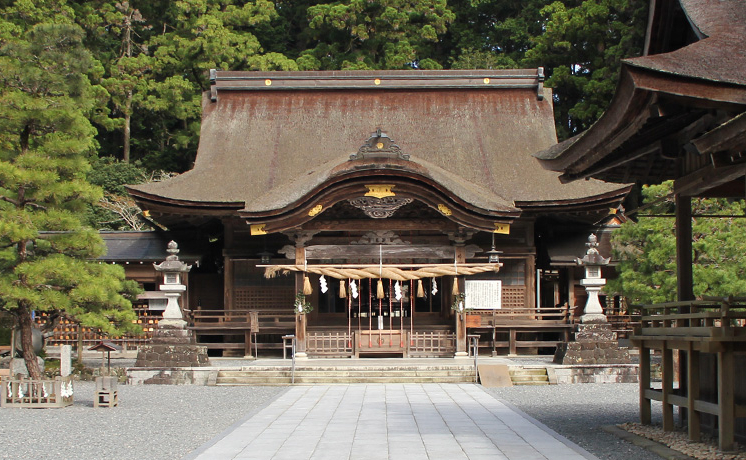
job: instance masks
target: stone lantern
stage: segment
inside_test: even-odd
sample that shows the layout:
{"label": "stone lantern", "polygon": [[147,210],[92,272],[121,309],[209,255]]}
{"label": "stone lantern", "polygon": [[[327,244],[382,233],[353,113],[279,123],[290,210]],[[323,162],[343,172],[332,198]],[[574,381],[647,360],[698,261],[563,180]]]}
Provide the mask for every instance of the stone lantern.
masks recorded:
{"label": "stone lantern", "polygon": [[604,313],[598,298],[599,292],[607,282],[601,275],[601,268],[609,264],[609,258],[602,257],[598,250],[598,242],[595,234],[591,234],[586,245],[589,249],[582,259],[576,259],[578,264],[585,267],[585,278],[580,281],[588,293],[588,299],[582,316],[574,334],[575,341],[559,343],[553,361],[558,364],[571,365],[582,364],[596,366],[600,365],[609,366],[599,372],[591,370],[586,374],[571,377],[573,382],[591,382],[602,383],[609,382],[630,383],[637,382],[636,368],[627,366],[630,362],[628,350],[619,347],[618,339]]}
{"label": "stone lantern", "polygon": [[159,327],[168,328],[184,329],[186,326],[179,303],[179,299],[186,290],[186,286],[181,281],[181,274],[189,272],[193,268],[182,261],[178,259],[179,248],[175,241],[168,242],[167,251],[169,254],[164,262],[154,265],[155,270],[163,273],[163,283],[158,288],[165,293],[167,300],[167,305],[162,318],[159,322]]}
{"label": "stone lantern", "polygon": [[207,374],[196,369],[210,365],[206,347],[196,344],[194,336],[184,320],[178,300],[186,290],[181,277],[192,268],[178,258],[179,248],[172,240],[167,247],[168,256],[164,262],[153,265],[156,271],[163,273],[163,283],[158,287],[167,296],[167,306],[149,343],[139,346],[135,367],[128,370],[129,383],[147,383],[170,384],[195,383],[204,381]]}
{"label": "stone lantern", "polygon": [[602,257],[597,249],[599,245],[595,234],[591,234],[586,245],[588,248],[587,252],[582,259],[577,259],[578,264],[585,267],[585,278],[580,281],[580,284],[585,287],[588,296],[583,315],[580,318],[582,323],[606,323],[607,319],[599,300],[599,292],[606,283],[606,279],[601,277],[601,268],[609,264],[609,258]]}

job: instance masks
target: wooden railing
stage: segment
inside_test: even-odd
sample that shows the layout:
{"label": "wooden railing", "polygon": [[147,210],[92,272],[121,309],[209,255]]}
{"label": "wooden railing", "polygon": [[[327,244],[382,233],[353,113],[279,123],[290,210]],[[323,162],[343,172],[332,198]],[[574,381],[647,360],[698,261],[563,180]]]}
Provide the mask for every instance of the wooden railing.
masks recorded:
{"label": "wooden railing", "polygon": [[292,328],[295,324],[295,315],[291,310],[283,311],[232,310],[231,311],[221,310],[194,310],[188,312],[191,321],[194,329],[221,328],[246,329],[255,329],[256,333],[262,329],[287,328]]}
{"label": "wooden railing", "polygon": [[456,350],[456,333],[445,331],[412,331],[410,335],[408,355],[411,357],[430,357],[453,356]]}
{"label": "wooden railing", "polygon": [[[570,309],[566,306],[559,307],[537,308],[514,307],[488,311],[474,311],[467,313],[466,322],[466,327],[473,332],[481,335],[491,334],[488,340],[479,340],[478,347],[491,347],[494,355],[497,348],[508,348],[509,354],[516,355],[518,348],[552,347],[569,339],[569,333],[573,327],[573,320]],[[538,339],[537,338],[521,339],[525,335],[535,336],[548,332],[558,338],[554,340]],[[507,336],[507,340],[501,339],[501,336]]]}
{"label": "wooden railing", "polygon": [[638,339],[661,339],[679,337],[685,340],[696,340],[709,339],[713,341],[724,340],[731,340],[739,337],[746,338],[746,328],[742,328],[746,321],[746,299],[736,298],[731,298],[716,300],[710,298],[705,300],[681,302],[674,302],[642,306],[641,326],[639,334],[634,335]]}
{"label": "wooden railing", "polygon": [[[674,428],[674,405],[688,410],[687,422],[690,440],[700,440],[700,414],[710,414],[717,416],[718,438],[720,450],[733,450],[735,418],[746,417],[746,406],[737,402],[736,393],[743,380],[738,375],[734,353],[746,351],[746,298],[707,298],[698,301],[676,302],[642,306],[641,328],[630,338],[639,349],[640,401],[640,419],[643,424],[651,424],[651,404],[653,400],[661,402],[663,429],[671,432]],[[680,386],[678,393],[674,389],[673,350],[684,350],[686,375],[680,377],[688,384]],[[651,388],[651,349],[659,350],[661,355],[661,389]],[[715,375],[703,380],[702,354],[716,354]]]}
{"label": "wooden railing", "polygon": [[351,357],[353,354],[353,336],[345,332],[308,332],[307,339],[306,351],[309,356],[340,357]]}

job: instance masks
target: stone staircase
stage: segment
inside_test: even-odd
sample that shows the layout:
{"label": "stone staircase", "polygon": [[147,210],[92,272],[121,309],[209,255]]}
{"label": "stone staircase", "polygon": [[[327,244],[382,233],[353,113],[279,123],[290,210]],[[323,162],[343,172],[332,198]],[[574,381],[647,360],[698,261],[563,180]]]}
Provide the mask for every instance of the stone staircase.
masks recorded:
{"label": "stone staircase", "polygon": [[542,367],[543,368],[511,368],[509,371],[513,385],[550,385],[549,375],[548,377],[547,369]]}
{"label": "stone staircase", "polygon": [[[294,384],[340,384],[363,383],[474,383],[474,368],[470,365],[445,365],[415,366],[400,365],[396,366],[333,366],[315,367],[296,366]],[[291,371],[289,366],[248,366],[241,369],[230,370],[226,369],[218,371],[214,384],[225,386],[252,385],[287,385],[291,383]]]}

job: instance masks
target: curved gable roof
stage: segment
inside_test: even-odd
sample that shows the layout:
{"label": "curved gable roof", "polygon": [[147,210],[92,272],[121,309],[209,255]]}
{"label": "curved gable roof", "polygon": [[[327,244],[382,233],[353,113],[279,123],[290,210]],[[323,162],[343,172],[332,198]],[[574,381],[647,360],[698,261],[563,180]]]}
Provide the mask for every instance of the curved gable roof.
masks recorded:
{"label": "curved gable roof", "polygon": [[243,203],[243,213],[270,212],[291,205],[353,165],[349,159],[380,127],[411,159],[400,164],[439,184],[467,205],[487,211],[512,209],[517,201],[536,203],[575,200],[606,194],[620,187],[594,181],[560,186],[557,173],[543,169],[530,154],[556,144],[550,91],[543,89],[537,70],[506,71],[300,72],[216,72],[212,94],[205,94],[200,145],[194,169],[166,182],[130,187],[133,195],[166,202],[202,204]]}

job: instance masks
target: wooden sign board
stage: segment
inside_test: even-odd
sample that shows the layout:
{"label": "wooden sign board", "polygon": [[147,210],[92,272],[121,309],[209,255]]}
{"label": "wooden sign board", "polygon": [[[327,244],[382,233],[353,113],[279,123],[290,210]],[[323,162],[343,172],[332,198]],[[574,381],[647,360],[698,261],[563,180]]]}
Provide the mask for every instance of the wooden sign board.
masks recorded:
{"label": "wooden sign board", "polygon": [[502,288],[500,280],[465,280],[465,306],[467,309],[482,310],[490,310],[501,309],[501,294]]}
{"label": "wooden sign board", "polygon": [[481,327],[482,319],[481,315],[475,314],[467,314],[466,317],[466,327],[469,328],[477,328]]}

